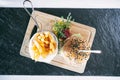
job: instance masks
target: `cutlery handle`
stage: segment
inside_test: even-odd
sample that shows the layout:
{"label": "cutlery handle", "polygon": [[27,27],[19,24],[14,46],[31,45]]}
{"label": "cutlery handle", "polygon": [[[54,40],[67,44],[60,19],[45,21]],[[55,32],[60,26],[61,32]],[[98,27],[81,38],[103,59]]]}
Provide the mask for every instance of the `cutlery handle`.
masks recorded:
{"label": "cutlery handle", "polygon": [[85,52],[96,53],[101,53],[101,50],[79,50],[79,52]]}

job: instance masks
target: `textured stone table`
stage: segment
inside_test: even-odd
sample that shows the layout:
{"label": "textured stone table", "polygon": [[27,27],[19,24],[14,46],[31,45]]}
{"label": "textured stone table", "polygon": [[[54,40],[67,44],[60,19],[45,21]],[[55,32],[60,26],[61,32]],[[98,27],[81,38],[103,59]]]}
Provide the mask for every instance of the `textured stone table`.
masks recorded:
{"label": "textured stone table", "polygon": [[[77,73],[60,68],[50,65],[44,63],[36,62],[35,62],[28,58],[21,56],[20,56],[19,52],[21,47],[25,32],[30,18],[24,10],[23,8],[0,8],[0,74],[16,75],[20,74],[18,75],[73,75],[100,76],[120,76],[120,10],[118,9],[35,9],[54,15],[61,17],[59,16],[64,16],[66,17],[69,12],[71,12],[73,17],[77,23],[78,22],[96,28],[96,34],[95,39],[93,44],[92,49],[102,50],[102,54],[98,55],[99,54],[91,54],[91,56],[86,66],[85,72],[82,74]],[[29,9],[30,11],[32,10],[30,9]]]}

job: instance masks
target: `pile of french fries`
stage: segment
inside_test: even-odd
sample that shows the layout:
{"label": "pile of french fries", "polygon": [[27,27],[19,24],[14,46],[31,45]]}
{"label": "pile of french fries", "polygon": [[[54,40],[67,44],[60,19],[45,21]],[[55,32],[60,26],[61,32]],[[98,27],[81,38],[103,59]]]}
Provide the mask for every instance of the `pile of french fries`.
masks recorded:
{"label": "pile of french fries", "polygon": [[50,33],[51,32],[45,32],[41,33],[36,33],[36,34],[33,39],[32,42],[32,49],[34,53],[33,59],[37,61],[41,55],[42,58],[46,58],[49,54],[53,54],[53,53],[55,50],[57,46],[57,43],[54,38]]}

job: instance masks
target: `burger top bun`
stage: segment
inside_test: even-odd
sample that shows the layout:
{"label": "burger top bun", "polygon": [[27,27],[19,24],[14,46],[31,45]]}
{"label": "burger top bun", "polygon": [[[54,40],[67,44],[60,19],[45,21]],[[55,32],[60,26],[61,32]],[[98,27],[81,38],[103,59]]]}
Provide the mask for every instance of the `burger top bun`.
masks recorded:
{"label": "burger top bun", "polygon": [[66,39],[65,43],[61,49],[60,54],[61,52],[61,57],[62,55],[65,60],[66,61],[70,64],[75,65],[73,64],[78,64],[82,63],[87,60],[89,59],[89,57],[90,53],[86,52],[79,52],[79,50],[89,50],[90,49],[88,45],[88,42],[82,39],[81,35],[79,34],[75,34],[73,35],[67,39]]}

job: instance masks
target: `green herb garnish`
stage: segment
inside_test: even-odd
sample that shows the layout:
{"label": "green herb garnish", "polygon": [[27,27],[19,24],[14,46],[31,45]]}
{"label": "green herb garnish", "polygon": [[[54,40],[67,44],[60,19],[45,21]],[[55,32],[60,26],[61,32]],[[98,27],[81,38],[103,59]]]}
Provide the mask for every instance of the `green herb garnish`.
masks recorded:
{"label": "green herb garnish", "polygon": [[[55,20],[55,22],[53,26],[53,31],[56,35],[58,39],[67,39],[65,38],[69,37],[69,32],[66,31],[69,30],[71,23],[71,21],[74,21],[70,19],[72,19],[71,13],[69,13],[66,20],[65,20],[63,16],[60,18],[63,20]],[[67,34],[68,32],[68,36]]]}
{"label": "green herb garnish", "polygon": [[71,25],[71,21],[75,21],[70,19],[72,19],[71,13],[69,13],[66,19],[66,21],[62,15],[61,20],[55,20],[55,22],[52,29],[54,33],[57,37],[59,42],[59,46],[61,46],[62,43],[63,45],[63,41],[70,36],[70,31],[69,30]]}

